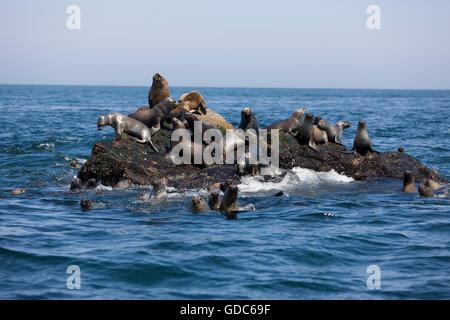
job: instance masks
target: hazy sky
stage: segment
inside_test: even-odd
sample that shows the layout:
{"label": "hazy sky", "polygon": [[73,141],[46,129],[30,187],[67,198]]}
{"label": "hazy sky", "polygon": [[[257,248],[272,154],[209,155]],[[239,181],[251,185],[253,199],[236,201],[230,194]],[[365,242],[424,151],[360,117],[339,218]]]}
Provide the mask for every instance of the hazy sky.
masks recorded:
{"label": "hazy sky", "polygon": [[[208,0],[202,1],[160,1],[44,0],[0,0],[0,83],[10,84],[150,85],[152,76],[156,71],[164,75],[172,86],[292,87],[307,88],[405,88],[450,89],[450,0],[417,1],[395,0],[348,1],[283,1]],[[70,4],[77,4],[81,10],[81,30],[70,30],[65,26],[69,15],[65,11]],[[372,4],[381,7],[381,30],[368,30],[366,8]]]}

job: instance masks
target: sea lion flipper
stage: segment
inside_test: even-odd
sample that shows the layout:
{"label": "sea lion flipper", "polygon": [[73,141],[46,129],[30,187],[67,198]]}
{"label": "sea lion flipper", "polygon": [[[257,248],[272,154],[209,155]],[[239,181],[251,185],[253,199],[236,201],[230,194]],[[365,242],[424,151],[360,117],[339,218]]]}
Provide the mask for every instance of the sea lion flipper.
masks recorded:
{"label": "sea lion flipper", "polygon": [[147,141],[147,142],[152,148],[156,153],[159,153],[158,149],[155,147],[150,137],[149,137]]}

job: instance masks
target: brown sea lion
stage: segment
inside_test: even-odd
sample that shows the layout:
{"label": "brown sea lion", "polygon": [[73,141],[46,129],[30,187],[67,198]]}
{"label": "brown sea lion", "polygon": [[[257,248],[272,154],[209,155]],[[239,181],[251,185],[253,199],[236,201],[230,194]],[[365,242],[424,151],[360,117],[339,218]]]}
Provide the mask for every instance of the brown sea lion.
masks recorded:
{"label": "brown sea lion", "polygon": [[425,186],[420,185],[418,189],[421,196],[424,197],[430,198],[434,198],[435,196],[432,190]]}
{"label": "brown sea lion", "polygon": [[321,116],[315,116],[313,123],[314,125],[318,125],[316,124],[320,123],[318,122],[322,120]]}
{"label": "brown sea lion", "polygon": [[80,200],[80,207],[81,207],[83,211],[88,210],[92,207],[92,202],[88,199],[84,198]]}
{"label": "brown sea lion", "polygon": [[226,190],[220,204],[220,209],[221,211],[230,212],[228,213],[236,212],[236,202],[238,193],[238,189],[237,186],[233,185],[229,185]]}
{"label": "brown sea lion", "polygon": [[425,186],[433,190],[439,190],[441,187],[441,185],[435,181],[430,179],[426,179],[424,183]]}
{"label": "brown sea lion", "polygon": [[335,143],[343,145],[342,138],[342,131],[347,128],[351,126],[351,124],[345,121],[339,121],[336,125],[326,120],[322,119],[318,121],[317,127],[327,132],[328,141],[332,143]]}
{"label": "brown sea lion", "polygon": [[316,145],[324,144],[328,144],[328,136],[326,131],[321,129],[316,125],[313,125],[313,129],[312,133],[314,141]]}
{"label": "brown sea lion", "polygon": [[193,92],[186,93],[181,96],[178,101],[179,102],[179,106],[190,112],[197,112],[201,114],[207,114],[207,109],[206,111],[207,106],[205,101],[200,93],[196,91],[191,91]]}
{"label": "brown sea lion", "polygon": [[207,205],[205,200],[199,197],[193,197],[192,202],[192,208],[195,214],[196,213],[202,213],[208,211],[209,209],[208,205]]}
{"label": "brown sea lion", "polygon": [[11,191],[10,193],[14,195],[17,195],[22,194],[27,192],[26,189],[22,189],[22,188],[20,189],[16,189]]}
{"label": "brown sea lion", "polygon": [[303,119],[303,117],[306,111],[306,108],[300,108],[296,110],[295,110],[291,117],[287,120],[281,121],[265,127],[263,128],[267,130],[273,129],[277,129],[282,130],[286,132],[296,132],[301,127]]}
{"label": "brown sea lion", "polygon": [[166,79],[158,73],[155,73],[153,77],[153,82],[148,94],[148,99],[149,107],[152,108],[157,105],[162,101],[165,99],[170,97],[170,92],[169,85]]}
{"label": "brown sea lion", "polygon": [[219,192],[211,192],[208,199],[208,203],[211,210],[218,210],[220,207],[220,197]]}
{"label": "brown sea lion", "polygon": [[[198,117],[191,113],[188,112],[178,113],[177,118],[180,119],[183,123],[183,120],[185,120],[184,125],[190,130],[192,137],[192,139],[194,139],[195,127],[195,122],[198,122],[201,126],[201,133],[203,138],[204,136],[206,131],[210,129],[214,129],[217,130],[217,128],[211,125],[209,125],[201,121]],[[209,144],[211,141],[202,140],[205,144]]]}
{"label": "brown sea lion", "polygon": [[178,106],[177,102],[171,98],[166,98],[151,109],[132,113],[127,116],[129,117],[138,120],[147,126],[150,130],[151,137],[162,128],[170,130],[167,124],[169,120],[169,115],[170,111]]}
{"label": "brown sea lion", "polygon": [[364,156],[369,152],[375,153],[379,154],[379,152],[373,149],[373,148],[370,141],[365,122],[363,121],[359,121],[357,130],[356,135],[354,141],[353,147],[351,151],[356,150],[357,153],[363,156]]}
{"label": "brown sea lion", "polygon": [[311,113],[307,113],[299,130],[295,133],[295,137],[300,145],[307,145],[312,149],[316,151],[319,151],[315,143],[314,138],[313,132],[314,128],[313,122],[314,120],[314,115]]}
{"label": "brown sea lion", "polygon": [[415,181],[414,177],[411,172],[411,171],[408,170],[404,172],[403,183],[403,192],[412,193],[416,193],[417,191],[416,187],[415,186]]}
{"label": "brown sea lion", "polygon": [[257,135],[258,131],[258,123],[254,114],[250,108],[243,108],[241,112],[241,120],[240,124],[238,128],[243,130],[244,132],[250,129],[253,129],[256,133]]}

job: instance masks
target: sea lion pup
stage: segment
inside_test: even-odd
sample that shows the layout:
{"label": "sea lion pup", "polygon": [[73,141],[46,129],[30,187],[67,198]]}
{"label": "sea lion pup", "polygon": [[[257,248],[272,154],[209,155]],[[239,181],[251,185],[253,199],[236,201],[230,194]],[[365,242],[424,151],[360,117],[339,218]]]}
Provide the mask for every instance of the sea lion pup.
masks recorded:
{"label": "sea lion pup", "polygon": [[167,196],[166,185],[166,180],[164,179],[157,179],[159,180],[155,180],[151,183],[153,188],[153,197],[156,198],[161,198]]}
{"label": "sea lion pup", "polygon": [[416,193],[417,191],[416,187],[415,186],[415,181],[414,177],[411,172],[411,171],[408,170],[404,172],[403,183],[403,192],[412,193]]}
{"label": "sea lion pup", "polygon": [[238,128],[243,130],[244,132],[248,130],[249,129],[253,129],[258,135],[258,124],[256,118],[250,108],[243,108],[241,112],[241,120],[240,124]]}
{"label": "sea lion pup", "polygon": [[425,186],[420,185],[418,189],[419,192],[422,197],[430,198],[434,198],[435,196],[432,190]]}
{"label": "sea lion pup", "polygon": [[314,119],[314,115],[312,113],[308,113],[307,115],[306,113],[304,120],[300,129],[296,132],[295,136],[299,144],[303,145],[307,145],[312,149],[316,151],[319,151],[315,143],[314,138],[313,132],[314,128],[313,123]]}
{"label": "sea lion pup", "polygon": [[150,145],[156,152],[158,152],[157,148],[153,144],[151,140],[151,132],[147,126],[143,123],[141,121],[137,120],[132,117],[128,117],[120,113],[112,113],[108,114],[99,116],[97,122],[98,130],[102,130],[107,124],[115,129],[115,141],[119,141],[121,137],[124,132],[128,134],[133,139],[140,143],[146,143]]}
{"label": "sea lion pup", "polygon": [[195,214],[196,213],[202,213],[208,211],[209,208],[205,200],[199,197],[195,197],[195,195],[192,200],[192,208]]}
{"label": "sea lion pup", "polygon": [[439,190],[441,187],[441,185],[435,181],[430,179],[425,179],[424,184],[427,187],[433,190]]}
{"label": "sea lion pup", "polygon": [[366,127],[366,123],[363,121],[359,121],[357,130],[353,146],[352,151],[356,150],[357,153],[363,156],[364,156],[369,152],[373,152],[379,154],[379,152],[373,149],[372,145],[371,145],[370,141]]}
{"label": "sea lion pup", "polygon": [[189,112],[197,112],[201,114],[207,114],[207,109],[206,111],[207,106],[205,101],[200,93],[196,91],[191,91],[193,92],[186,93],[181,96],[178,101],[180,106]]}
{"label": "sea lion pup", "polygon": [[228,213],[232,213],[237,211],[236,206],[236,202],[238,193],[238,189],[236,185],[229,185],[224,193],[224,195],[220,203],[220,210]]}
{"label": "sea lion pup", "polygon": [[147,126],[150,130],[151,136],[152,136],[162,128],[170,130],[167,124],[169,120],[169,115],[170,111],[178,106],[177,102],[171,98],[166,98],[151,109],[132,113],[127,116],[129,117],[138,120]]}
{"label": "sea lion pup", "polygon": [[158,104],[165,99],[170,97],[170,92],[169,85],[166,79],[158,73],[155,73],[153,77],[153,82],[148,94],[148,101],[150,109],[157,105]]}
{"label": "sea lion pup", "polygon": [[220,207],[220,196],[219,192],[213,192],[209,195],[208,202],[209,206],[211,210],[218,210]]}
{"label": "sea lion pup", "polygon": [[296,110],[295,110],[291,117],[287,120],[281,121],[265,127],[263,128],[268,131],[271,129],[277,129],[282,130],[289,133],[296,132],[301,127],[303,119],[303,117],[306,111],[306,108],[300,108]]}

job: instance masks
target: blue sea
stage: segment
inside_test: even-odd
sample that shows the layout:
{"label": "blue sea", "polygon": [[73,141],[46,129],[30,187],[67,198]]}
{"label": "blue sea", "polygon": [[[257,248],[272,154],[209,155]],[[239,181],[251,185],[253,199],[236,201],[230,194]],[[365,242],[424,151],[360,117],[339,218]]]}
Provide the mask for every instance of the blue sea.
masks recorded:
{"label": "blue sea", "polygon": [[[130,113],[147,103],[148,87],[56,86],[17,86],[1,85],[0,91],[0,298],[7,299],[450,299],[450,201],[446,184],[434,200],[422,198],[415,194],[401,193],[401,180],[387,178],[359,182],[333,171],[320,173],[297,167],[279,182],[263,182],[256,178],[245,178],[239,186],[238,206],[247,209],[233,221],[218,213],[193,214],[190,208],[192,195],[207,196],[206,190],[171,190],[166,201],[144,202],[137,196],[151,190],[151,186],[134,186],[128,191],[114,191],[106,185],[104,195],[90,191],[69,194],[69,184],[79,170],[68,165],[73,159],[81,165],[87,160],[95,143],[113,139],[113,128],[97,131],[96,120],[100,114],[112,112]],[[172,97],[177,98],[183,93],[198,89],[210,107],[237,127],[243,106],[253,109],[261,127],[290,117],[294,110],[304,106],[308,111],[331,121],[348,120],[354,125],[343,133],[345,146],[351,148],[358,120],[365,120],[372,143],[378,151],[396,150],[401,146],[411,155],[450,179],[450,91],[394,90],[201,88],[171,87]],[[69,289],[67,268],[74,265],[80,269],[80,289]],[[379,270],[380,287],[371,289],[367,282],[374,264]],[[88,198],[95,204],[90,211],[80,211],[80,198]],[[12,196],[11,189],[24,188],[28,192]],[[286,196],[273,197],[281,189]]]}

